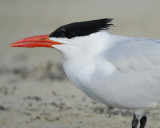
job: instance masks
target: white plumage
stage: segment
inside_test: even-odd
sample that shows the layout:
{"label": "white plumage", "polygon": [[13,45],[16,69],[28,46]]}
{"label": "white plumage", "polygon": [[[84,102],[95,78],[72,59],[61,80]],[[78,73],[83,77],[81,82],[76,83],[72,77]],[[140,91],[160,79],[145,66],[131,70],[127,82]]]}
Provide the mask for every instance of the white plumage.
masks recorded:
{"label": "white plumage", "polygon": [[134,38],[115,35],[112,35],[107,32],[107,29],[113,24],[109,23],[113,20],[106,18],[104,19],[94,20],[92,21],[78,22],[65,25],[60,27],[54,31],[49,35],[45,35],[26,38],[11,44],[10,46],[15,47],[48,47],[55,48],[61,52],[63,57],[63,64],[64,70],[69,79],[74,83],[87,95],[91,98],[101,103],[119,108],[132,109],[135,111],[133,118],[132,124],[132,128],[137,128],[138,122],[140,118],[140,128],[144,128],[147,121],[146,112],[150,109],[159,109],[158,104],[160,100],[160,40],[151,39],[143,38]]}
{"label": "white plumage", "polygon": [[63,45],[55,45],[54,47],[61,51],[64,57],[63,64],[65,72],[71,81],[73,82],[90,97],[95,100],[102,103],[116,107],[123,108],[128,108],[137,109],[155,107],[160,99],[160,41],[151,39],[132,38],[114,35],[112,35],[105,31],[101,31],[90,35],[82,37],[76,37],[72,39],[60,39],[50,38],[59,42],[63,42]]}

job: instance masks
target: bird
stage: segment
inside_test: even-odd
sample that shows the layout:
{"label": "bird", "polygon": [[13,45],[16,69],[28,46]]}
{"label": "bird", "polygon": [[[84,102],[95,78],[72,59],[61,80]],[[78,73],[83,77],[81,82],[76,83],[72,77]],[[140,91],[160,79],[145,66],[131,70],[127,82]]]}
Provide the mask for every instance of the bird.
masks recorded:
{"label": "bird", "polygon": [[109,30],[114,24],[112,23],[113,19],[111,18],[104,18],[102,19],[98,19],[87,21],[75,22],[64,25],[56,29],[52,33],[45,35],[35,36],[22,39],[9,45],[12,47],[25,47],[29,48],[40,47],[54,48],[58,50],[61,54],[63,59],[63,63],[62,63],[64,71],[68,78],[72,82],[89,97],[94,100],[100,103],[110,106],[122,109],[126,109],[133,110],[133,119],[131,122],[132,128],[137,128],[140,123],[140,128],[144,128],[146,126],[147,118],[147,112],[151,110],[159,109],[160,93],[160,40],[156,39],[146,38],[139,38],[116,35],[111,34]]}

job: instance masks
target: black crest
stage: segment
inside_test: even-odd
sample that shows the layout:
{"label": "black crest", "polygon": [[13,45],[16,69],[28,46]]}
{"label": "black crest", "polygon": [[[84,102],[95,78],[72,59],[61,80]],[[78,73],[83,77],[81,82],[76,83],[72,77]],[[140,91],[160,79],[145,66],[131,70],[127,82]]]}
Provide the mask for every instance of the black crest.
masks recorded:
{"label": "black crest", "polygon": [[91,34],[99,31],[102,30],[108,29],[109,27],[113,25],[114,24],[109,23],[114,19],[110,19],[106,18],[104,19],[93,20],[91,21],[77,22],[65,25],[64,25],[60,27],[50,34],[50,37],[54,37],[69,38],[69,39],[75,37],[79,36],[83,36]]}

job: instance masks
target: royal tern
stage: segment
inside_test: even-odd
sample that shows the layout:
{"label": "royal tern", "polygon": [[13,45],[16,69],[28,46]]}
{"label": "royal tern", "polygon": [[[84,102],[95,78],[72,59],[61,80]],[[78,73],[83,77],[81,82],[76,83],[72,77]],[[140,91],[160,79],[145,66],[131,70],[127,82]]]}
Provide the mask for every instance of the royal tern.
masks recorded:
{"label": "royal tern", "polygon": [[114,107],[126,109],[130,109],[134,110],[133,118],[132,123],[132,128],[137,128],[138,123],[140,120],[140,128],[144,128],[147,120],[146,112],[151,109],[159,109],[158,104],[160,100],[160,40],[151,39],[145,38],[134,38],[116,35],[112,35],[107,31],[113,24],[111,23],[112,19],[106,18],[105,19],[101,19],[89,21],[71,23],[60,27],[50,34],[47,35],[37,36],[26,38],[11,44],[10,47],[44,47],[55,48],[62,53],[63,59],[63,67],[66,74],[71,81],[87,95],[91,98],[101,103]]}

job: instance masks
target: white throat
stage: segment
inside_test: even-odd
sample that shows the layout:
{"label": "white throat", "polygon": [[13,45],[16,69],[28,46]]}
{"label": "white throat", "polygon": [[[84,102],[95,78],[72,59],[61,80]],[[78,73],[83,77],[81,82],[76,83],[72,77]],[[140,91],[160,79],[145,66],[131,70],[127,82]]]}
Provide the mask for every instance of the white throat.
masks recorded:
{"label": "white throat", "polygon": [[105,49],[110,46],[109,42],[110,44],[109,38],[110,34],[105,30],[103,30],[86,36],[76,37],[70,39],[64,38],[49,38],[52,40],[57,41],[63,43],[62,45],[56,45],[52,47],[54,47],[62,53],[63,59],[65,61],[69,61],[71,60],[72,62],[77,61],[82,61],[88,60],[95,56],[100,52],[101,52]]}

